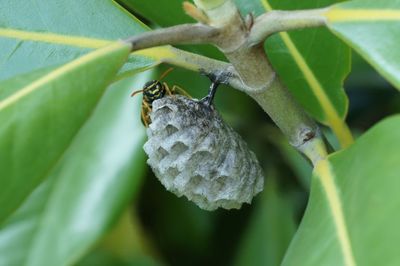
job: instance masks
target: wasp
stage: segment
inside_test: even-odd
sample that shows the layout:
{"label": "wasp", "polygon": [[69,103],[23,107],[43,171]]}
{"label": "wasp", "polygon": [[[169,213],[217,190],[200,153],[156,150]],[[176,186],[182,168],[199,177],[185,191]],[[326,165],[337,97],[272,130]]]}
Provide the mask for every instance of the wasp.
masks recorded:
{"label": "wasp", "polygon": [[175,85],[170,89],[167,83],[161,80],[166,77],[174,68],[170,68],[162,74],[158,80],[153,80],[146,82],[141,90],[134,91],[131,95],[132,97],[139,93],[143,93],[143,96],[141,112],[141,121],[146,128],[151,122],[150,113],[152,110],[152,104],[155,100],[160,99],[167,95],[171,96],[179,93],[188,97],[191,98],[191,97],[186,91],[179,87],[180,86]]}

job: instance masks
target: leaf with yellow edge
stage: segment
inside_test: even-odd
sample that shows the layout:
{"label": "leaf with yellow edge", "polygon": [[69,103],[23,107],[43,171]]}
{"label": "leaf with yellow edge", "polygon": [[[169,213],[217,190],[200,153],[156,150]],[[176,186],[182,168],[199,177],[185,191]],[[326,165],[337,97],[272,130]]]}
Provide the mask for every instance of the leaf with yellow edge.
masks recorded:
{"label": "leaf with yellow edge", "polygon": [[[118,39],[122,39],[136,35],[148,30],[149,28],[113,1],[106,1],[98,2],[94,0],[87,0],[84,4],[76,0],[66,1],[56,0],[49,3],[24,3],[16,1],[10,4],[0,3],[0,43],[0,48],[3,52],[0,56],[1,63],[0,68],[0,81],[22,73],[28,73],[33,70],[40,69],[62,64],[90,51],[104,46]],[[124,77],[156,66],[162,62],[167,62],[193,70],[198,70],[199,68],[195,61],[191,62],[186,57],[193,57],[193,54],[168,46],[161,46],[137,51],[131,54],[127,62],[120,71],[118,78]],[[66,18],[59,9],[72,11],[75,18],[80,16],[80,20],[66,22]],[[7,16],[7,11],[18,15],[21,9],[26,9],[30,16],[23,19],[12,16]],[[54,13],[47,13],[49,11]]]}
{"label": "leaf with yellow edge", "polygon": [[[0,1],[0,48],[1,52],[0,57],[0,80],[4,80],[20,74],[27,73],[33,70],[66,63],[94,49],[103,47],[111,42],[147,31],[147,27],[129,13],[112,1],[103,1],[89,0],[84,2],[75,0],[68,1],[56,0],[54,1]],[[156,49],[140,54],[132,55],[121,71],[126,71],[149,68],[159,63],[159,59],[167,48]]]}
{"label": "leaf with yellow edge", "polygon": [[386,78],[398,89],[400,89],[400,51],[399,47],[400,39],[400,0],[381,0],[377,1],[365,0],[363,1],[352,1],[339,4],[332,7],[325,13],[329,27],[336,35],[342,39],[369,62],[380,74]]}
{"label": "leaf with yellow edge", "polygon": [[387,119],[375,126],[362,136],[349,148],[329,156],[327,160],[319,162],[314,171],[309,202],[301,224],[286,254],[283,265],[305,265],[309,266],[330,265],[364,265],[368,266],[383,265],[400,265],[400,258],[397,247],[400,242],[400,232],[398,228],[400,221],[399,209],[400,205],[398,190],[400,186],[400,162],[398,148],[400,144],[400,115]]}
{"label": "leaf with yellow edge", "polygon": [[[17,265],[21,266],[34,265],[75,265],[77,261],[90,248],[102,238],[119,216],[121,212],[139,191],[145,172],[145,156],[142,150],[145,134],[139,115],[131,115],[140,113],[141,101],[139,97],[133,99],[128,96],[132,89],[132,84],[145,82],[151,78],[150,72],[146,72],[129,79],[125,79],[114,84],[107,90],[90,117],[70,144],[63,157],[48,174],[45,181],[40,184],[28,197],[20,208],[7,219],[6,223],[0,225],[0,265]],[[126,253],[132,254],[132,249],[126,248]],[[122,246],[127,242],[119,240]]]}
{"label": "leaf with yellow edge", "polygon": [[0,83],[0,91],[9,90],[0,101],[0,167],[1,171],[0,182],[0,222],[16,209],[26,197],[46,176],[62,156],[71,141],[88,118],[107,87],[119,69],[127,60],[130,50],[130,45],[121,42],[117,42],[79,58],[40,77],[33,75],[24,77],[26,85],[18,78],[6,81]]}

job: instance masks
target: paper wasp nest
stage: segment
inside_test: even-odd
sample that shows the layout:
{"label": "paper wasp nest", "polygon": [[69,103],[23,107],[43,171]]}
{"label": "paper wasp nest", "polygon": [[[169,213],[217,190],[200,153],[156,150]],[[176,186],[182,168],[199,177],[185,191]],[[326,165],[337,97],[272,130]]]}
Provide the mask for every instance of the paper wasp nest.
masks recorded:
{"label": "paper wasp nest", "polygon": [[177,95],[172,97],[165,97],[153,102],[153,109],[150,115],[152,122],[147,130],[148,140],[144,145],[144,149],[149,158],[147,162],[151,167],[157,177],[167,189],[179,196],[183,195],[197,204],[201,208],[208,210],[214,210],[220,207],[227,209],[240,208],[243,203],[250,203],[253,197],[263,189],[263,177],[262,170],[254,153],[248,149],[247,145],[244,141],[231,127],[224,123],[217,111],[204,103]]}

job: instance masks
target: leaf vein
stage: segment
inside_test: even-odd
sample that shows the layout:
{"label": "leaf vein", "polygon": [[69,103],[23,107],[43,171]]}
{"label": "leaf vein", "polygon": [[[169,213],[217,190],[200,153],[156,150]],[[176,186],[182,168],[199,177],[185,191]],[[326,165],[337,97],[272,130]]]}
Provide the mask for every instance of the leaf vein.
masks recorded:
{"label": "leaf vein", "polygon": [[334,175],[333,171],[329,162],[325,159],[320,161],[316,166],[315,170],[318,176],[324,190],[327,201],[330,208],[331,213],[333,217],[333,221],[335,226],[337,235],[344,258],[346,266],[355,266],[356,264],[348,232],[347,226],[344,215],[342,204],[339,197],[339,193],[336,183],[335,185]]}

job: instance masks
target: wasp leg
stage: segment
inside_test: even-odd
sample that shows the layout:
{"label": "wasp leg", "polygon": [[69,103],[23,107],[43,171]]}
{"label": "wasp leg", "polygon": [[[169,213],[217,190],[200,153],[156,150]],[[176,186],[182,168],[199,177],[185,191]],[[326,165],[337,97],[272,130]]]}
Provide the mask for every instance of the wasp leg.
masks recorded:
{"label": "wasp leg", "polygon": [[151,107],[147,102],[143,101],[144,108],[145,106],[148,110],[149,111],[153,110],[152,109]]}
{"label": "wasp leg", "polygon": [[141,120],[143,124],[147,129],[148,125],[148,124],[146,120],[146,116],[142,107],[141,114]]}
{"label": "wasp leg", "polygon": [[180,94],[189,98],[192,98],[192,96],[183,89],[180,87],[176,85],[174,85],[171,90],[175,95],[174,91],[175,92],[176,91]]}
{"label": "wasp leg", "polygon": [[146,128],[147,126],[148,128],[150,120],[149,113],[152,110],[150,105],[147,102],[143,101],[142,111],[141,113],[142,117],[142,121]]}
{"label": "wasp leg", "polygon": [[166,93],[167,95],[172,97],[175,98],[175,96],[172,90],[171,90],[166,82],[163,83],[163,84],[165,88]]}
{"label": "wasp leg", "polygon": [[166,82],[163,82],[164,87],[167,95],[172,96],[173,96],[173,94],[172,90],[171,90]]}

